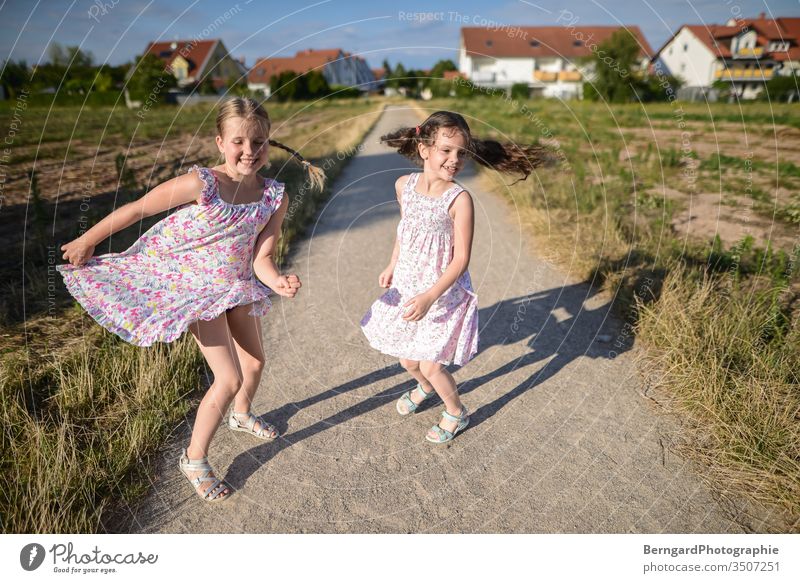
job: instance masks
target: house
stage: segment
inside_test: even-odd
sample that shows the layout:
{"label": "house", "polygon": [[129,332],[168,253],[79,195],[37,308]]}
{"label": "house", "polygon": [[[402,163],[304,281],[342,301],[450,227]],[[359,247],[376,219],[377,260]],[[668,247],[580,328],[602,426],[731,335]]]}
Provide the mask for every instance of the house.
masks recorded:
{"label": "house", "polygon": [[751,99],[760,94],[768,80],[778,75],[790,75],[800,69],[800,17],[767,19],[762,12],[757,19],[731,19],[724,25],[682,25],[677,31],[653,56],[653,67],[681,78],[685,81],[684,90],[708,90],[716,80],[731,84],[732,93],[743,99]]}
{"label": "house", "polygon": [[378,91],[385,89],[387,78],[387,73],[386,69],[382,68],[371,69],[374,79],[375,80],[372,89]]}
{"label": "house", "polygon": [[255,91],[262,91],[267,98],[271,95],[270,79],[286,71],[302,74],[313,70],[320,71],[330,86],[356,87],[365,92],[375,89],[377,85],[375,75],[363,58],[338,49],[309,49],[298,51],[294,57],[274,57],[257,59],[255,64],[248,73],[248,88]]}
{"label": "house", "polygon": [[[624,27],[610,26],[543,26],[539,27],[514,27],[514,34],[503,28],[462,27],[459,51],[459,72],[478,85],[508,89],[515,84],[527,84],[533,95],[563,98],[582,98],[583,81],[591,79],[591,66],[580,62],[582,58],[591,56],[597,45]],[[637,26],[625,26],[637,39],[640,46],[639,65],[645,67],[649,61],[652,50]]]}
{"label": "house", "polygon": [[179,88],[199,82],[204,79],[209,78],[216,89],[223,91],[229,81],[243,79],[247,72],[243,58],[237,60],[230,56],[221,39],[195,40],[177,40],[166,42],[152,42],[148,44],[144,54],[152,54],[162,59],[165,63],[165,68],[171,71],[177,80]]}

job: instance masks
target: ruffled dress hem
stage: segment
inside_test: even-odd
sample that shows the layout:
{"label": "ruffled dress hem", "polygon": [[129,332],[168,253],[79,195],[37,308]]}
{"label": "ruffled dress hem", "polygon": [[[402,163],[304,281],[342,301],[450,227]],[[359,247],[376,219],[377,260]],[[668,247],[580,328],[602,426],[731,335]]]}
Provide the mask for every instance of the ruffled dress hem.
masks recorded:
{"label": "ruffled dress hem", "polygon": [[[398,348],[395,340],[385,339],[383,334],[387,329],[378,323],[395,322],[402,319],[402,313],[406,311],[400,304],[396,305],[382,303],[383,296],[374,303],[362,320],[361,325],[362,331],[371,347],[386,355],[409,360],[434,362],[444,365],[464,366],[478,353],[477,330],[477,324],[471,325],[473,319],[477,320],[478,310],[478,298],[475,292],[461,284],[459,279],[453,286],[461,289],[467,296],[464,318],[460,320],[460,330],[453,334],[457,339],[453,357],[443,359],[440,355],[432,356],[428,350],[416,348],[410,345]],[[381,312],[373,322],[375,306],[381,306]],[[389,311],[396,313],[387,317]],[[450,293],[449,289],[442,297]]]}
{"label": "ruffled dress hem", "polygon": [[[264,316],[270,309],[272,304],[268,296],[271,290],[255,278],[254,283],[258,286],[258,293],[248,293],[246,286],[234,285],[222,299],[216,295],[210,296],[216,299],[214,307],[196,310],[177,321],[165,331],[154,330],[152,334],[138,335],[136,326],[127,327],[107,314],[103,308],[91,300],[91,296],[84,290],[81,281],[71,270],[80,269],[69,264],[56,266],[61,274],[68,290],[73,297],[95,321],[108,331],[114,333],[127,342],[140,347],[150,347],[156,342],[171,343],[183,335],[191,324],[199,320],[210,321],[232,308],[242,305],[252,305],[249,316]],[[253,285],[245,280],[240,280],[245,284]]]}

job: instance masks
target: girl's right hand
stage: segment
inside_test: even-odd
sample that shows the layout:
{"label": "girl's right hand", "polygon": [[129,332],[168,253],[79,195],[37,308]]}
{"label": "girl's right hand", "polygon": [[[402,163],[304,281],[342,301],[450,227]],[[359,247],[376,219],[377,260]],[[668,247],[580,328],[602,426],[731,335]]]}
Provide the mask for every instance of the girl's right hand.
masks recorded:
{"label": "girl's right hand", "polygon": [[379,286],[385,288],[390,288],[393,278],[393,273],[394,269],[392,266],[388,266],[379,276]]}
{"label": "girl's right hand", "polygon": [[93,255],[95,246],[80,238],[79,238],[61,246],[61,250],[64,251],[62,258],[66,260],[74,266],[80,266],[86,263]]}

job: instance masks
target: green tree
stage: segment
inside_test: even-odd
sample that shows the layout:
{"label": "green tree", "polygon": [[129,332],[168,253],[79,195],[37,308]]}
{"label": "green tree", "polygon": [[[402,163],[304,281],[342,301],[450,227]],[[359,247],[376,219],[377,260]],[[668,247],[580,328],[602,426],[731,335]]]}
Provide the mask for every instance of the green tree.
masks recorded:
{"label": "green tree", "polygon": [[304,75],[306,81],[307,95],[309,99],[321,97],[329,94],[331,89],[323,74],[317,70],[313,70]]}
{"label": "green tree", "polygon": [[31,76],[26,62],[21,60],[15,62],[8,60],[3,63],[2,70],[0,74],[0,84],[4,87],[6,96],[11,99],[15,98],[27,85]]}
{"label": "green tree", "polygon": [[640,48],[637,38],[628,30],[623,28],[616,31],[607,39],[597,45],[597,49],[584,61],[592,67],[594,76],[589,88],[585,88],[584,96],[590,99],[603,99],[610,102],[618,103],[632,101],[636,94],[636,89],[639,84],[640,78],[636,70]]}
{"label": "green tree", "polygon": [[194,91],[199,94],[204,95],[214,95],[218,93],[217,89],[211,76],[205,76],[199,81],[195,85]]}
{"label": "green tree", "polygon": [[387,81],[386,85],[395,89],[405,85],[402,84],[406,82],[407,72],[405,68],[402,63],[398,63],[395,68],[391,70],[391,73],[387,73]]}
{"label": "green tree", "polygon": [[782,101],[793,102],[800,101],[800,76],[795,75],[778,76],[774,77],[767,82],[765,86],[765,91],[762,92],[758,99],[782,102]]}
{"label": "green tree", "polygon": [[104,66],[99,68],[94,79],[94,85],[93,90],[101,92],[109,91],[113,88],[114,82],[113,76],[108,70],[109,68]]}
{"label": "green tree", "polygon": [[293,71],[285,71],[270,77],[271,98],[280,102],[289,101],[296,99],[298,92],[298,75]]}
{"label": "green tree", "polygon": [[443,78],[445,72],[450,71],[457,71],[458,69],[452,60],[446,59],[448,60],[440,60],[435,64],[430,73],[430,77],[434,79],[439,79]]}
{"label": "green tree", "polygon": [[93,55],[89,52],[85,52],[78,46],[71,46],[63,47],[58,43],[52,43],[48,48],[48,53],[51,64],[69,67],[92,67],[94,63]]}
{"label": "green tree", "polygon": [[331,90],[325,78],[320,71],[313,70],[301,75],[291,71],[285,71],[276,76],[272,76],[270,80],[270,86],[272,90],[273,99],[280,101],[286,101],[312,99],[323,97],[330,94]]}
{"label": "green tree", "polygon": [[177,82],[171,72],[167,71],[163,60],[152,54],[148,54],[136,59],[136,66],[130,71],[130,78],[127,85],[129,89],[132,99],[144,99],[154,95],[157,102],[163,102],[170,88],[177,86]]}

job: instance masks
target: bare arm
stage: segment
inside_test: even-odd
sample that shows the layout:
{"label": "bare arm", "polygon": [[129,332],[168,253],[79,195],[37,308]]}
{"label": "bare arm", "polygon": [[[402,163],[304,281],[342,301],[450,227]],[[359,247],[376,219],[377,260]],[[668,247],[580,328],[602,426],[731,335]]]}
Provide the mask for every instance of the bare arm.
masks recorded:
{"label": "bare arm", "polygon": [[[386,288],[390,287],[393,279],[393,273],[399,257],[400,249],[399,237],[396,237],[392,255],[389,264],[379,276],[379,285]],[[409,176],[405,175],[400,177],[395,183],[396,195],[399,205],[400,203],[401,217],[402,219],[402,193]]]}
{"label": "bare arm", "polygon": [[468,192],[464,191],[456,199],[452,205],[454,225],[454,240],[453,257],[450,263],[438,281],[426,292],[433,296],[433,302],[448,290],[468,268],[471,256],[471,248],[474,230],[474,209],[472,199]]}
{"label": "bare arm", "polygon": [[196,173],[188,173],[163,182],[135,201],[119,207],[75,240],[62,246],[63,258],[76,266],[85,263],[91,256],[96,246],[112,235],[145,218],[198,199],[204,183]]}
{"label": "bare arm", "polygon": [[282,276],[275,263],[275,254],[280,236],[281,227],[289,205],[288,196],[284,195],[280,206],[270,218],[268,222],[259,235],[255,244],[253,264],[253,271],[258,280],[280,295],[293,298],[301,286],[299,278],[295,275]]}

